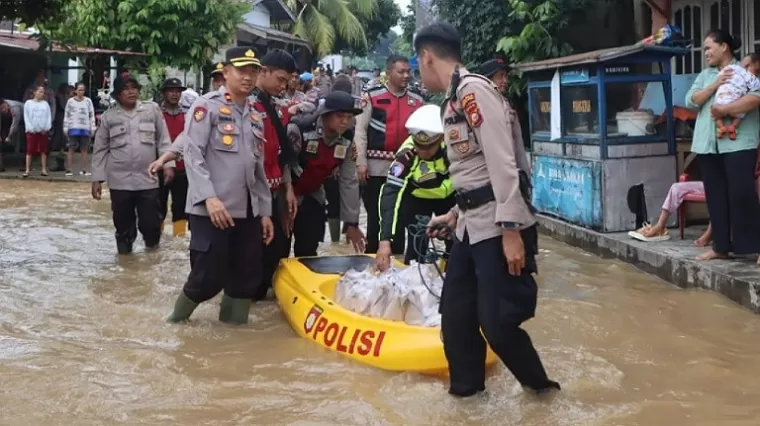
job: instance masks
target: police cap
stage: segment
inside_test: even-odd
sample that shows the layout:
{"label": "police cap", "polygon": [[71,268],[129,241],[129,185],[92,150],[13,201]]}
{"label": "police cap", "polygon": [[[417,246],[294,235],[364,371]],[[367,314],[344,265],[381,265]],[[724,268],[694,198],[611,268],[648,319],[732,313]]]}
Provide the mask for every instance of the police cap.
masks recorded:
{"label": "police cap", "polygon": [[508,71],[510,69],[509,65],[502,59],[498,58],[496,59],[492,59],[481,64],[478,69],[478,73],[486,77],[490,78],[499,71],[504,70]]}
{"label": "police cap", "polygon": [[412,137],[415,144],[426,146],[440,141],[443,134],[444,130],[441,118],[441,108],[437,105],[429,104],[423,106],[412,113],[406,121],[405,126]]}
{"label": "police cap", "polygon": [[184,91],[186,88],[178,78],[169,78],[165,80],[164,81],[161,87],[162,91],[167,89],[176,88],[180,89]]}
{"label": "police cap", "polygon": [[237,67],[254,66],[260,68],[261,64],[254,51],[252,47],[230,47],[225,53],[225,63]]}
{"label": "police cap", "polygon": [[290,74],[294,73],[297,69],[295,61],[292,55],[284,50],[280,49],[270,49],[261,60],[262,65],[272,69],[278,69],[283,70]]}
{"label": "police cap", "polygon": [[214,65],[214,69],[211,71],[210,75],[213,76],[217,74],[222,74],[224,65],[222,62],[219,62]]}
{"label": "police cap", "polygon": [[420,29],[415,36],[413,42],[415,52],[419,53],[420,48],[427,43],[433,43],[442,45],[459,52],[461,51],[461,37],[457,29],[452,25],[444,21],[438,21]]}
{"label": "police cap", "polygon": [[317,113],[322,115],[333,112],[347,112],[356,115],[361,114],[363,110],[359,107],[359,99],[345,92],[339,91],[334,91],[329,93],[325,96],[324,101]]}

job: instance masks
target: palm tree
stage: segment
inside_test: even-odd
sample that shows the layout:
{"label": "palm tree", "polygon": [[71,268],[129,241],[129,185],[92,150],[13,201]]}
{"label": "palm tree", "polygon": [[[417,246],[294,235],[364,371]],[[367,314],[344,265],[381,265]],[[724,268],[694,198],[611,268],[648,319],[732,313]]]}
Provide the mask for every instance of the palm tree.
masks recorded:
{"label": "palm tree", "polygon": [[317,57],[321,57],[332,53],[337,34],[348,43],[366,46],[367,42],[361,20],[371,17],[377,7],[376,0],[286,0],[287,6],[297,13],[296,24],[291,28],[291,32],[310,42]]}

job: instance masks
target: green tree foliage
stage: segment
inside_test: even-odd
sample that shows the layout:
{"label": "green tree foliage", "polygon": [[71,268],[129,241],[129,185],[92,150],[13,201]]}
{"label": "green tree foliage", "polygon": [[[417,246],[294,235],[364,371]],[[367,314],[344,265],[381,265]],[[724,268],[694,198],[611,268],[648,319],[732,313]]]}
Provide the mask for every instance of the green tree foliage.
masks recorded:
{"label": "green tree foliage", "polygon": [[401,37],[404,41],[410,45],[413,40],[413,36],[416,30],[416,10],[414,6],[415,2],[410,2],[407,6],[405,14],[401,18],[400,26],[402,30]]}
{"label": "green tree foliage", "polygon": [[377,46],[382,42],[384,37],[388,34],[392,27],[396,26],[401,18],[401,10],[393,0],[376,0],[376,11],[370,16],[360,16],[359,19],[365,32],[366,41],[366,45],[351,44],[338,34],[332,52],[340,52],[347,51],[354,55],[363,56],[367,54],[373,50],[377,50]]}
{"label": "green tree foliage", "polygon": [[251,9],[250,3],[238,0],[71,0],[64,4],[58,22],[49,22],[39,28],[44,37],[72,45],[94,46],[104,48],[145,52],[148,56],[148,63],[154,68],[169,66],[185,69],[203,65],[208,58],[223,45],[231,42],[244,13]]}
{"label": "green tree foliage", "polygon": [[377,11],[377,0],[355,0],[351,1],[339,0],[286,0],[287,6],[297,14],[297,23],[289,30],[310,43],[317,57],[322,57],[334,51],[338,37],[342,38],[346,45],[367,49],[368,42],[361,19],[370,19]]}
{"label": "green tree foliage", "polygon": [[2,0],[0,3],[0,19],[13,21],[17,21],[28,26],[33,26],[40,22],[54,19],[58,17],[61,10],[70,0],[38,0],[34,1],[26,0]]}

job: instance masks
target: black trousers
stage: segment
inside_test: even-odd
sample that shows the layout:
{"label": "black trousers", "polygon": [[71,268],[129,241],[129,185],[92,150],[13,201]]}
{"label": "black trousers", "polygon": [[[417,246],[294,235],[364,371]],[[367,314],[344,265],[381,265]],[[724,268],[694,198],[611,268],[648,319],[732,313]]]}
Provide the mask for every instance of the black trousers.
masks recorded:
{"label": "black trousers", "polygon": [[757,158],[757,149],[752,149],[723,154],[702,154],[697,156],[704,183],[708,210],[712,226],[713,250],[718,253],[753,254],[760,253],[760,206],[755,186],[755,169]]}
{"label": "black trousers", "polygon": [[227,229],[216,228],[207,216],[189,215],[189,220],[192,228],[191,239],[189,247],[190,251],[191,270],[183,289],[185,295],[194,302],[200,303],[212,298],[223,290],[228,297],[239,299],[252,299],[261,283],[262,261],[262,236],[260,217],[234,218],[235,226]]}
{"label": "black trousers", "polygon": [[[537,302],[537,286],[532,274],[535,270],[535,257],[526,246],[526,263],[530,265],[521,276],[510,276],[502,248],[501,237],[496,237],[470,245],[469,237],[466,232],[462,241],[455,240],[449,260],[443,288],[440,309],[442,316],[442,335],[445,354],[449,364],[451,393],[473,393],[485,388],[485,373],[486,341],[522,385],[538,390],[551,385],[541,361],[528,334],[520,327],[521,323],[534,316]],[[522,232],[526,244],[537,241],[537,231],[535,226]]]}
{"label": "black trousers", "polygon": [[[381,189],[387,178],[371,176],[362,188],[362,199],[367,214],[366,253],[371,254],[376,253],[378,248],[380,227],[379,208],[379,199]],[[405,246],[405,227],[397,227],[397,234],[393,236],[393,241],[391,245],[393,254],[403,254]]]}
{"label": "black trousers", "polygon": [[281,218],[284,210],[284,206],[280,199],[275,197],[274,191],[272,194],[272,220],[274,227],[274,237],[269,246],[263,246],[262,285],[260,285],[254,298],[255,301],[264,299],[268,290],[273,284],[273,277],[281,259],[289,257],[291,246],[291,239],[286,236]]}
{"label": "black trousers", "polygon": [[307,195],[303,199],[295,219],[293,233],[294,240],[293,249],[295,257],[317,256],[317,250],[320,242],[324,241],[326,216],[325,207],[314,198]]}
{"label": "black trousers", "polygon": [[162,222],[166,218],[168,210],[168,202],[169,196],[171,193],[172,201],[171,210],[173,223],[179,220],[187,220],[187,215],[185,211],[188,188],[188,180],[185,171],[176,171],[174,179],[169,185],[164,183],[164,177],[163,173],[159,173],[160,189],[160,207]]}
{"label": "black trousers", "polygon": [[113,222],[116,229],[115,237],[117,241],[130,245],[136,240],[138,228],[142,235],[147,247],[154,247],[159,243],[161,235],[161,218],[159,204],[159,189],[155,189],[135,191],[117,190],[111,189],[110,193]]}
{"label": "black trousers", "polygon": [[[407,241],[408,243],[404,259],[404,263],[408,265],[412,260],[417,261],[419,257],[417,252],[419,248],[415,248],[415,241],[413,235],[408,230],[408,225],[416,223],[416,216],[421,215],[430,216],[431,214],[440,215],[446,214],[454,206],[455,201],[453,196],[443,199],[423,199],[415,197],[410,194],[405,194],[402,202],[399,220],[399,225],[404,227],[400,229],[407,229]],[[453,240],[446,240],[445,245],[447,252],[451,251],[453,244]]]}
{"label": "black trousers", "polygon": [[326,202],[327,200],[326,209],[327,219],[340,219],[340,201],[339,180],[336,178],[328,178],[323,185],[326,195]]}

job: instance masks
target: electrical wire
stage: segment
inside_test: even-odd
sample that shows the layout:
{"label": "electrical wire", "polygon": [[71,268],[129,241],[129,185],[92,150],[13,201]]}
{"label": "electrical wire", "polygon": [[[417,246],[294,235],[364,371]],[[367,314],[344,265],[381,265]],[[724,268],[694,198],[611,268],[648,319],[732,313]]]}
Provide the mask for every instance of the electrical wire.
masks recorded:
{"label": "electrical wire", "polygon": [[[418,268],[419,275],[422,283],[431,295],[440,300],[440,296],[434,292],[425,280],[421,269],[423,264],[433,264],[440,278],[443,280],[444,275],[437,262],[442,259],[448,259],[449,253],[444,249],[442,250],[435,246],[434,241],[430,239],[427,233],[429,229],[430,216],[416,215],[415,218],[417,222],[409,225],[407,228],[412,239],[412,248],[417,256]],[[450,237],[454,231],[449,225],[437,225],[434,229],[447,232]]]}

